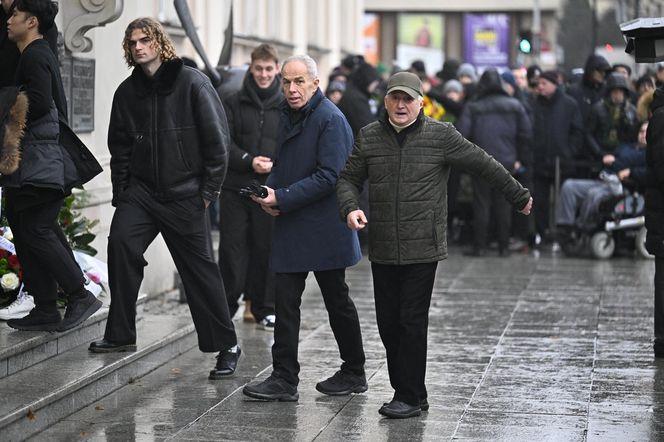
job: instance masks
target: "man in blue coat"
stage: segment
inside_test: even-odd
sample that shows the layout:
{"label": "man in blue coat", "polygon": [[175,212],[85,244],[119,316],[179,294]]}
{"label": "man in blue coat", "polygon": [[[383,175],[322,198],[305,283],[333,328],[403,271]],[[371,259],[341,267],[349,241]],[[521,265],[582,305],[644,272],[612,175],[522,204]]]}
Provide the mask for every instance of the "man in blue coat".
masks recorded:
{"label": "man in blue coat", "polygon": [[356,233],[346,228],[336,213],[335,187],[340,172],[352,150],[353,138],[351,129],[343,115],[320,91],[316,62],[310,57],[303,54],[287,58],[282,67],[282,86],[286,100],[283,104],[277,153],[271,173],[266,183],[268,196],[264,198],[252,197],[268,213],[276,218],[271,257],[271,266],[276,275],[276,315],[275,340],[272,348],[273,372],[266,380],[245,386],[243,393],[253,398],[267,400],[296,401],[299,396],[297,391],[299,367],[297,358],[300,320],[300,304],[308,272],[313,271],[321,291],[343,362],[340,370],[328,379],[317,384],[315,389],[327,395],[345,395],[367,391],[367,384],[364,369],[365,358],[358,315],[345,281],[345,268],[355,264],[362,258]]}

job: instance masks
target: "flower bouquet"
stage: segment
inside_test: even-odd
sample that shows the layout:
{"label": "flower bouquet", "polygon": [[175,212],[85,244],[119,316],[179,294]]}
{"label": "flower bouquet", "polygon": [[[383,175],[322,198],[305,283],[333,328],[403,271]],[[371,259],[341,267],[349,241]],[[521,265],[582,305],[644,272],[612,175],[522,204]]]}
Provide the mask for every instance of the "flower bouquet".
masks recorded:
{"label": "flower bouquet", "polygon": [[1,289],[0,294],[0,307],[4,305],[16,298],[21,285],[23,275],[19,261],[15,254],[15,250],[12,242],[13,238],[10,229],[7,227],[0,229],[0,285]]}

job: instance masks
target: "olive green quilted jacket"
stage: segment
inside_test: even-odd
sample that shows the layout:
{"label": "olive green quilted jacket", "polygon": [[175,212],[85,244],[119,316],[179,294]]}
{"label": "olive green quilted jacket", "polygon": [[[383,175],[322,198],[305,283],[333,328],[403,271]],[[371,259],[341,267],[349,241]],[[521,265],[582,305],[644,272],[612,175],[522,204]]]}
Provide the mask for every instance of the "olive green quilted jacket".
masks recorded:
{"label": "olive green quilted jacket", "polygon": [[521,186],[502,165],[486,154],[484,150],[465,139],[451,124],[440,122],[421,115],[417,125],[407,136],[402,147],[398,143],[395,132],[386,120],[377,121],[366,126],[359,132],[351,155],[337,183],[337,196],[340,216],[345,220],[348,213],[359,208],[359,195],[363,182],[368,178],[369,204],[369,260],[376,263],[401,265],[439,261],[447,257],[447,184],[450,167],[454,166],[483,178],[494,187],[500,189],[510,203],[517,209],[524,208],[530,197],[529,191]]}

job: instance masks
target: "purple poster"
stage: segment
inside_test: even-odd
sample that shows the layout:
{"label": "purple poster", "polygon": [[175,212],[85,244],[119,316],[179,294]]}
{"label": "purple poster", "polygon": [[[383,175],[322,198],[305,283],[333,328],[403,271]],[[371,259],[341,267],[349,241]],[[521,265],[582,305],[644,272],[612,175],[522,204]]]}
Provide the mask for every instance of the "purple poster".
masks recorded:
{"label": "purple poster", "polygon": [[486,67],[507,67],[509,63],[509,18],[507,14],[465,14],[464,19],[464,39],[465,61],[474,65],[479,68]]}

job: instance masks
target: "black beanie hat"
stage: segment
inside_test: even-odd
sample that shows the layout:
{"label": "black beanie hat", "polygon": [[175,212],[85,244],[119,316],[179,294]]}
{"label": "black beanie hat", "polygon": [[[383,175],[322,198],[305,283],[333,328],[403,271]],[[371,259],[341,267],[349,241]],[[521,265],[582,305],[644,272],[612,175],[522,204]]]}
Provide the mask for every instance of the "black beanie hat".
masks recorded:
{"label": "black beanie hat", "polygon": [[556,85],[560,84],[559,83],[558,78],[558,74],[556,71],[552,70],[542,72],[539,76],[539,78],[545,79],[550,82]]}

